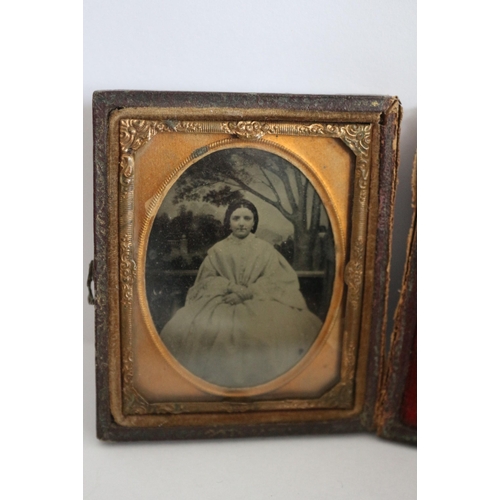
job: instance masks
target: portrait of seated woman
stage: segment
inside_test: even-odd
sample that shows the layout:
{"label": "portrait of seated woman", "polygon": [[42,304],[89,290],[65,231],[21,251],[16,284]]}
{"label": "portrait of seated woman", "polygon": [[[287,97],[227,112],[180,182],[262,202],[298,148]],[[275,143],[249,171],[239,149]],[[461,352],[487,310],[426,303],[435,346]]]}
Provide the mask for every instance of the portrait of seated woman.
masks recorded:
{"label": "portrait of seated woman", "polygon": [[256,206],[245,198],[229,204],[225,214],[224,225],[230,234],[210,248],[199,269],[194,284],[188,291],[184,304],[168,321],[159,333],[164,344],[177,361],[193,374],[212,384],[230,388],[253,387],[270,381],[285,373],[298,363],[312,346],[324,322],[309,310],[301,292],[297,274],[284,256],[270,244],[255,235],[259,222],[259,215]]}

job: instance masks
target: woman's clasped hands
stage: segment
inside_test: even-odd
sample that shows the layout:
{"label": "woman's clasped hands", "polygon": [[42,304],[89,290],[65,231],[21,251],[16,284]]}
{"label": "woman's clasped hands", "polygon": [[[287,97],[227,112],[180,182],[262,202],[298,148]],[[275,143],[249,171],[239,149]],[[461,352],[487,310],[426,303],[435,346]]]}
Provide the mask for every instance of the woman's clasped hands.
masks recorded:
{"label": "woman's clasped hands", "polygon": [[252,298],[252,294],[248,288],[243,285],[239,285],[232,283],[230,283],[227,288],[225,295],[223,297],[223,302],[230,305],[235,305],[240,304],[245,301]]}

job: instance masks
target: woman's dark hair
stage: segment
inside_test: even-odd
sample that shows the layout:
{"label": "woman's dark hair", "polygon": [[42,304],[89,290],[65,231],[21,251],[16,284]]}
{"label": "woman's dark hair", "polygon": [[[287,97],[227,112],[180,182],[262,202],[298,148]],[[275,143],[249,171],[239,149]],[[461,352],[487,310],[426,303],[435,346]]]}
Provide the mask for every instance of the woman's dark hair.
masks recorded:
{"label": "woman's dark hair", "polygon": [[224,221],[224,227],[229,235],[230,231],[230,218],[232,214],[236,209],[241,208],[246,208],[252,212],[254,219],[254,225],[251,231],[252,233],[256,232],[258,226],[259,218],[257,210],[254,204],[249,201],[245,199],[243,199],[231,203],[228,207],[225,214]]}

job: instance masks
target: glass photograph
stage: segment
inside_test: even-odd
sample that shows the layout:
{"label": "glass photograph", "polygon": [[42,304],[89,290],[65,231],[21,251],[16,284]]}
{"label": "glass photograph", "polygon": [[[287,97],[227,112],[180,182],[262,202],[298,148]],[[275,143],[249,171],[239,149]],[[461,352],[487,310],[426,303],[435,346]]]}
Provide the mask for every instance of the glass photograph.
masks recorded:
{"label": "glass photograph", "polygon": [[335,275],[335,244],[331,224],[320,196],[311,183],[299,169],[280,155],[252,147],[231,147],[209,153],[187,168],[166,194],[155,216],[148,239],[145,268],[147,301],[154,325],[163,343],[173,357],[192,374],[211,384],[228,388],[248,388],[267,383],[289,371],[306,355],[318,337],[330,305]]}

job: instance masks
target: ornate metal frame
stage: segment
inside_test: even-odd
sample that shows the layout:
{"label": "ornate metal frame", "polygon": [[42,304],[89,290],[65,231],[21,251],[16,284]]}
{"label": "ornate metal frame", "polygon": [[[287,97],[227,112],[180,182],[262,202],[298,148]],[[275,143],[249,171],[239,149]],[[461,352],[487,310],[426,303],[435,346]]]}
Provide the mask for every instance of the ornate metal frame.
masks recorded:
{"label": "ornate metal frame", "polygon": [[[104,99],[107,105],[107,116],[101,116],[102,130],[96,122],[96,143],[102,145],[104,132],[107,151],[103,158],[107,164],[106,187],[101,189],[104,174],[99,172],[99,151],[96,156],[96,233],[97,243],[96,262],[102,266],[104,249],[109,268],[100,270],[109,279],[106,290],[97,290],[96,301],[99,310],[106,309],[107,325],[96,324],[102,342],[107,342],[107,410],[99,409],[106,423],[100,426],[102,438],[112,435],[121,439],[137,439],[137,433],[127,431],[140,428],[149,436],[154,434],[159,438],[224,436],[256,433],[256,424],[267,429],[264,433],[277,433],[276,425],[291,425],[296,431],[302,428],[299,422],[313,426],[325,421],[338,428],[371,426],[380,359],[379,342],[385,323],[387,268],[381,269],[379,264],[388,261],[394,187],[394,174],[397,158],[397,141],[392,142],[388,151],[384,150],[388,138],[397,139],[400,110],[398,100],[391,98],[364,98],[364,110],[327,109],[342,102],[342,97],[330,97],[329,106],[317,112],[283,106],[252,108],[248,106],[223,107],[214,102],[220,94],[183,94],[161,93],[171,106],[159,106],[161,99],[151,99],[151,106],[117,106],[116,100],[131,97],[125,93],[100,93],[95,96],[95,108],[99,114],[97,101]],[[345,332],[343,337],[340,382],[320,399],[304,400],[204,403],[149,402],[134,386],[132,309],[137,278],[137,249],[134,245],[134,198],[136,153],[157,135],[178,133],[198,134],[226,134],[228,139],[262,143],[271,135],[319,137],[340,139],[355,156],[355,199],[351,213],[352,227],[344,274],[347,296],[345,308]],[[201,100],[198,106],[184,106],[182,100],[188,96],[195,96]],[[192,152],[188,162],[206,153],[208,149],[200,148]],[[213,429],[214,416],[202,413],[216,411],[217,430]],[[100,195],[106,197],[106,210],[100,206]],[[111,290],[110,281],[118,285],[119,294]],[[106,241],[105,249],[99,241],[99,234]],[[195,425],[188,433],[179,430]],[[239,100],[252,99],[247,95],[240,95]],[[158,434],[158,426],[169,431]],[[276,99],[270,95],[267,101],[276,103]],[[372,318],[381,311],[382,317]],[[106,221],[100,218],[106,212]]]}

